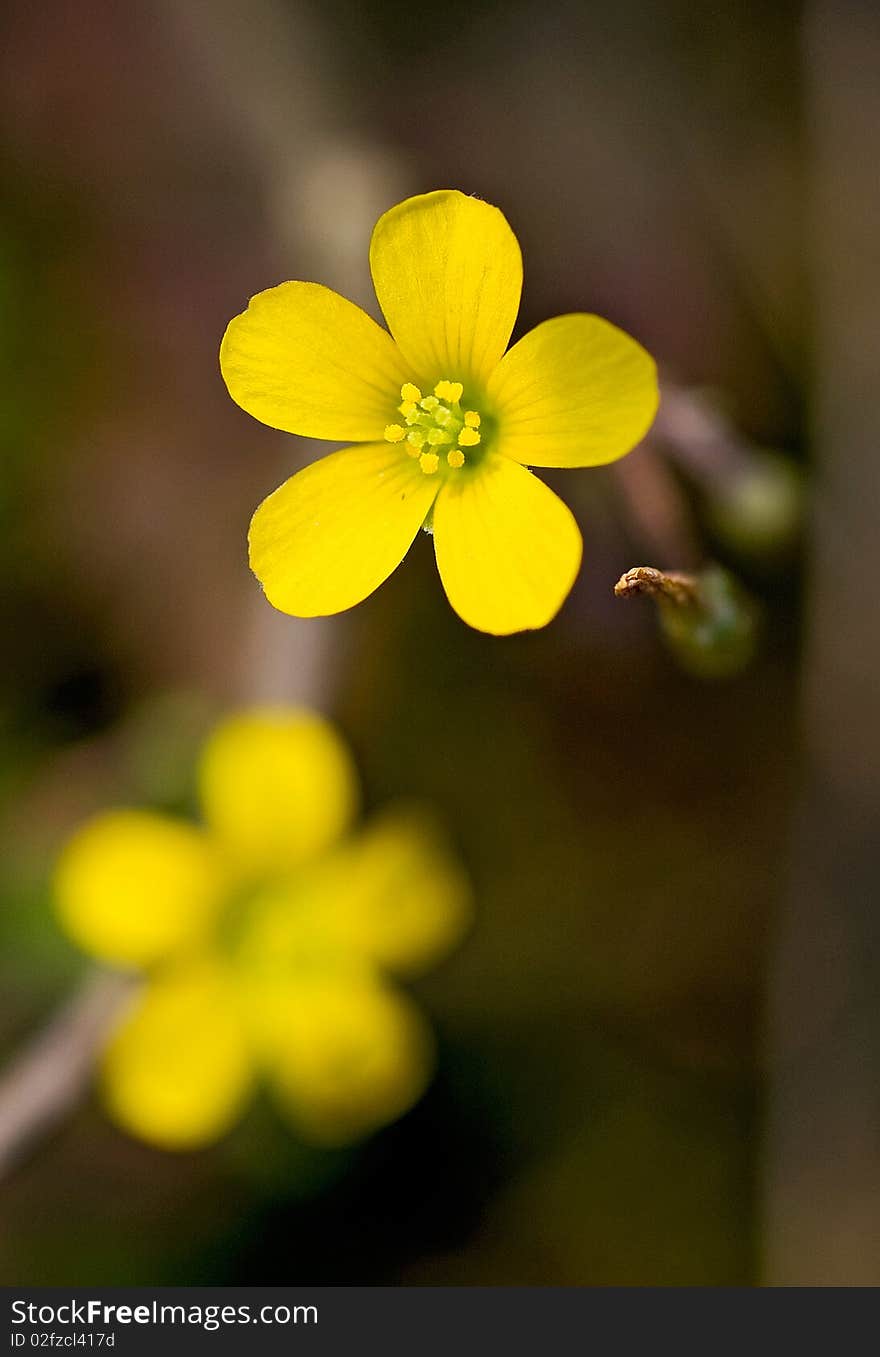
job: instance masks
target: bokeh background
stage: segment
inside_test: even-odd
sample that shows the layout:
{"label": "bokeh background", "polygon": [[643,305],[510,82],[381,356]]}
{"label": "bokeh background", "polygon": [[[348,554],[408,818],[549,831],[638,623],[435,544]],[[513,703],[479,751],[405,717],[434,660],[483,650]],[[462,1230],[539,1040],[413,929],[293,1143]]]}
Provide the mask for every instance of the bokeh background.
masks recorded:
{"label": "bokeh background", "polygon": [[[48,885],[56,847],[86,813],[120,801],[175,807],[186,800],[197,741],[221,710],[259,700],[309,701],[337,719],[356,751],[371,806],[405,795],[431,802],[449,826],[476,886],[477,925],[464,947],[417,988],[440,1033],[440,1069],[429,1094],[411,1114],[355,1151],[307,1151],[260,1104],[225,1142],[199,1155],[163,1155],[113,1130],[89,1091],[20,1153],[0,1186],[0,1275],[6,1283],[758,1284],[876,1282],[880,1161],[877,890],[876,545],[878,403],[876,163],[880,26],[869,4],[593,0],[476,4],[455,0],[144,0],[140,4],[10,1],[0,22],[0,332],[3,456],[0,478],[0,948],[0,1045],[9,1063],[82,984],[87,967],[53,925]],[[559,619],[544,632],[498,641],[467,631],[445,604],[427,536],[377,595],[343,618],[301,623],[272,613],[246,566],[245,534],[255,504],[320,449],[257,425],[229,401],[216,366],[220,335],[251,294],[286,278],[318,279],[373,309],[366,250],[375,217],[403,196],[443,185],[478,194],[503,208],[522,243],[527,277],[518,333],[558,311],[595,310],[628,329],[659,358],[667,393],[656,434],[618,468],[550,474],[584,528],[585,568]],[[762,616],[755,658],[722,681],[696,678],[662,640],[650,601],[614,599],[613,584],[632,565],[690,569],[710,559],[731,569]]]}

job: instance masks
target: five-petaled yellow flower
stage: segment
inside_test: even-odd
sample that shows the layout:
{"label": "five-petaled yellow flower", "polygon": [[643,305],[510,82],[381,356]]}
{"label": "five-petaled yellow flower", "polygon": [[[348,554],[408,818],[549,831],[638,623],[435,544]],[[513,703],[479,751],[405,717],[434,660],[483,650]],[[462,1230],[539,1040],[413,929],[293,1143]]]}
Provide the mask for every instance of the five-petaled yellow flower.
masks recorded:
{"label": "five-petaled yellow flower", "polygon": [[422,525],[433,531],[437,566],[450,603],[466,624],[497,635],[541,627],[555,616],[577,577],[582,553],[581,535],[570,511],[527,467],[582,467],[611,462],[633,449],[653,421],[658,399],[655,363],[638,343],[604,319],[582,313],[542,322],[505,353],[519,308],[523,269],[517,240],[499,209],[456,191],[438,191],[406,200],[388,211],[375,226],[370,251],[373,282],[390,334],[352,303],[317,283],[287,282],[258,294],[228,326],[221,349],[221,369],[232,398],[254,417],[275,428],[310,437],[358,444],[330,454],[292,477],[260,505],[250,527],[250,560],[270,602],[283,612],[302,617],[337,613],[362,601],[398,567]]}
{"label": "five-petaled yellow flower", "polygon": [[461,871],[431,824],[415,813],[389,813],[356,836],[344,838],[357,808],[357,781],[347,750],[330,725],[314,714],[283,708],[240,712],[219,725],[205,746],[198,771],[203,827],[144,809],[101,813],[75,833],[61,854],[55,880],[56,909],[66,930],[83,949],[105,963],[146,973],[144,982],[111,1038],[102,1060],[102,1089],[111,1114],[129,1131],[165,1148],[191,1148],[213,1141],[236,1121],[260,1073],[302,1136],[324,1146],[351,1142],[398,1117],[419,1098],[431,1073],[431,1032],[412,999],[385,977],[387,973],[411,978],[436,961],[458,940],[469,919],[469,891]]}

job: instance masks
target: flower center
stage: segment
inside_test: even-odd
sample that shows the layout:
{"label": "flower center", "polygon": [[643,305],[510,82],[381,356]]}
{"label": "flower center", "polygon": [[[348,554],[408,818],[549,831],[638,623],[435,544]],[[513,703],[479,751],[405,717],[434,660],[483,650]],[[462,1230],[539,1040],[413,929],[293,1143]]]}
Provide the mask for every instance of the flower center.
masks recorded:
{"label": "flower center", "polygon": [[435,474],[441,468],[441,457],[450,469],[460,470],[481,442],[481,415],[476,411],[462,408],[463,385],[444,378],[435,385],[433,394],[423,397],[420,389],[410,382],[401,387],[402,402],[398,408],[405,424],[393,423],[385,427],[384,438],[391,443],[404,443],[406,452],[418,460],[422,472],[427,475]]}

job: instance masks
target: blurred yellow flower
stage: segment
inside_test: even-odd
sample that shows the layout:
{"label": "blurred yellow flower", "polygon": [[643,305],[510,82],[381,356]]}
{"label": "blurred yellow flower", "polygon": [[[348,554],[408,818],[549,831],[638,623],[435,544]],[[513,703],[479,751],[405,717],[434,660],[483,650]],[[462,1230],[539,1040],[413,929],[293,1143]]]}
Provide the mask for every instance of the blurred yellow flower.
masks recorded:
{"label": "blurred yellow flower", "polygon": [[419,1098],[431,1074],[431,1032],[414,1002],[386,976],[414,977],[441,958],[460,938],[470,917],[467,881],[433,825],[418,813],[390,813],[348,836],[358,805],[357,777],[347,749],[329,723],[306,711],[275,707],[239,713],[219,724],[205,745],[198,773],[204,825],[189,824],[148,810],[115,810],[98,815],[75,833],[60,855],[55,878],[56,909],[63,927],[82,949],[105,963],[146,972],[144,983],[103,1054],[101,1081],[107,1108],[128,1131],[165,1148],[196,1147],[218,1138],[237,1120],[258,1076],[263,1075],[300,1134],[322,1146],[350,1143],[398,1117]]}
{"label": "blurred yellow flower", "polygon": [[498,635],[547,625],[567,597],[580,567],[583,542],[571,511],[527,467],[587,467],[613,461],[631,450],[650,428],[658,403],[655,363],[639,344],[613,325],[593,315],[571,314],[544,321],[505,352],[518,313],[522,281],[520,247],[503,214],[493,206],[455,191],[437,191],[406,200],[383,215],[374,229],[370,252],[373,282],[390,334],[351,302],[316,283],[288,282],[260,293],[228,326],[220,352],[222,374],[233,399],[259,421],[294,434],[359,444],[328,455],[292,477],[259,506],[250,525],[250,560],[270,602],[283,612],[302,617],[337,613],[365,599],[399,566],[421,526],[433,531],[438,571],[452,607],[472,627]]}

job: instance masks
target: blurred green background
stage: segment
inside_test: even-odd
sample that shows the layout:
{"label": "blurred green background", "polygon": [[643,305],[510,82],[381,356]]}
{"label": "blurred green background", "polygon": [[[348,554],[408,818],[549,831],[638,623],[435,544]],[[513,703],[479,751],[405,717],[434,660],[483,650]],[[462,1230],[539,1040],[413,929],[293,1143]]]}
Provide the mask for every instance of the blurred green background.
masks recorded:
{"label": "blurred green background", "polygon": [[[54,929],[47,900],[56,846],[85,813],[116,801],[184,805],[197,740],[220,710],[257,699],[309,700],[338,720],[357,753],[370,807],[411,793],[434,804],[451,830],[476,884],[478,924],[463,948],[417,988],[441,1038],[440,1073],[421,1105],[359,1150],[329,1154],[301,1148],[261,1104],[224,1143],[200,1155],[162,1155],[114,1131],[91,1096],[36,1146],[2,1185],[1,1279],[18,1283],[754,1284],[758,1276],[762,1082],[759,1043],[770,921],[785,890],[796,778],[801,604],[798,487],[812,383],[804,239],[803,16],[797,4],[698,5],[680,0],[526,4],[160,0],[34,5],[12,0],[2,18],[0,337],[4,376],[0,544],[2,869],[0,1041],[10,1057],[75,986],[84,964]],[[317,449],[257,425],[230,402],[216,368],[222,329],[252,293],[286,278],[317,279],[372,307],[366,254],[372,221],[404,195],[453,185],[500,205],[523,244],[526,289],[517,334],[557,311],[596,310],[630,331],[656,355],[672,391],[708,395],[724,437],[701,440],[678,418],[616,469],[547,475],[576,511],[586,540],[583,572],[559,619],[544,632],[498,641],[468,631],[447,608],[425,536],[396,576],[351,615],[308,624],[272,614],[247,568],[244,536],[255,504]],[[691,677],[662,642],[651,602],[615,600],[612,585],[632,565],[683,568],[718,559],[739,579],[763,614],[756,659],[724,682]]]}

